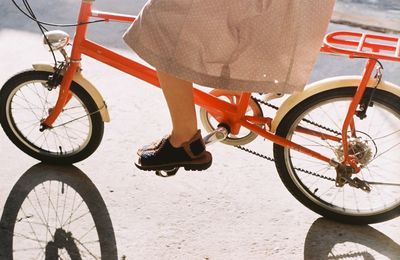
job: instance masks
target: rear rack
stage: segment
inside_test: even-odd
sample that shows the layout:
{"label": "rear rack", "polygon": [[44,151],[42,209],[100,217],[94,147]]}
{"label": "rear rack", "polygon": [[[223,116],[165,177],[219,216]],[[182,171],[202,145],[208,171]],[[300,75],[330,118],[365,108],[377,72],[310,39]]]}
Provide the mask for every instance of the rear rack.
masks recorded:
{"label": "rear rack", "polygon": [[338,32],[333,32],[326,35],[323,44],[321,48],[321,52],[328,53],[342,54],[347,55],[351,58],[360,57],[393,61],[400,62],[400,38],[396,37],[382,35],[344,31],[336,31]]}

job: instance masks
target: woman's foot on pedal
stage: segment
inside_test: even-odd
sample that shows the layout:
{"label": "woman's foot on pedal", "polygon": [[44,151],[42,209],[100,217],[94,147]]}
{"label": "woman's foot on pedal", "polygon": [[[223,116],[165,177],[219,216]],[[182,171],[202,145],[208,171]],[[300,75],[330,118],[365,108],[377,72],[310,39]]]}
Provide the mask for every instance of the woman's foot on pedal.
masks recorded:
{"label": "woman's foot on pedal", "polygon": [[184,143],[178,148],[173,147],[168,138],[163,138],[160,142],[155,145],[146,146],[143,148],[139,149],[137,153],[139,157],[137,162],[135,164],[139,169],[148,171],[169,170],[180,167],[182,167],[186,170],[195,170],[199,171],[204,170],[210,167],[212,163],[212,157],[210,153],[205,150],[205,145],[201,136],[200,129],[190,140]]}
{"label": "woman's foot on pedal", "polygon": [[160,147],[162,143],[166,141],[166,139],[168,139],[170,135],[165,135],[161,140],[157,141],[154,142],[148,145],[146,145],[142,147],[137,150],[137,154],[139,157],[144,153],[142,152],[147,152],[156,150]]}

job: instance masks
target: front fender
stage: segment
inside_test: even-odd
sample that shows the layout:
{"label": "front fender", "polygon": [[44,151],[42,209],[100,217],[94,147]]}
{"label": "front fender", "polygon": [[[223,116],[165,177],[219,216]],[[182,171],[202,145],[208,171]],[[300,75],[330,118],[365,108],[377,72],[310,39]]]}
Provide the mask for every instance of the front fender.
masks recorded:
{"label": "front fender", "polygon": [[[91,83],[85,78],[84,78],[80,72],[76,72],[73,78],[73,81],[77,83],[84,88],[91,97],[92,97],[96,104],[98,108],[102,118],[103,122],[110,122],[110,118],[107,107],[103,98],[99,92],[92,83]],[[48,64],[33,64],[33,69],[37,71],[41,71],[54,72],[54,68],[52,65]]]}
{"label": "front fender", "polygon": [[[284,117],[288,112],[298,104],[308,98],[314,95],[328,90],[345,87],[354,86],[358,86],[363,78],[360,76],[340,76],[338,77],[334,77],[315,82],[307,86],[304,91],[292,95],[287,99],[286,99],[280,107],[275,117],[272,122],[271,131],[275,133],[277,128]],[[392,83],[385,81],[381,81],[378,88],[392,93],[400,97],[400,87]],[[371,79],[368,84],[369,88],[375,87],[376,83],[376,79]]]}

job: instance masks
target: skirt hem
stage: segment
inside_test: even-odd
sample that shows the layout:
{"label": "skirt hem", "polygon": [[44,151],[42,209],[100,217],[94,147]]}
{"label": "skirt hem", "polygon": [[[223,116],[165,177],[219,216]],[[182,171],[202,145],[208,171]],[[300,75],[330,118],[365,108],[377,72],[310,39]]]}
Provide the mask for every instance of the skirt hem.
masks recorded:
{"label": "skirt hem", "polygon": [[184,66],[175,62],[174,59],[162,57],[156,54],[136,40],[132,40],[131,34],[125,34],[123,38],[127,45],[135,51],[138,55],[140,57],[152,66],[163,72],[173,75],[178,78],[192,82],[199,85],[207,87],[237,91],[264,93],[276,93],[287,94],[300,91],[299,90],[298,86],[292,86],[286,83],[282,83],[270,81],[253,81],[236,79],[214,76],[198,72]]}

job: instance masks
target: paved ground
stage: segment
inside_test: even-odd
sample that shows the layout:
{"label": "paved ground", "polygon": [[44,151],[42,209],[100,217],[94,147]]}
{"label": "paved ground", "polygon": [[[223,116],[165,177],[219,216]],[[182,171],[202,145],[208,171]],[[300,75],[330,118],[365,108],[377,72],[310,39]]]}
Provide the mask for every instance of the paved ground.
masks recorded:
{"label": "paved ground", "polygon": [[337,0],[337,4],[359,5],[362,5],[369,8],[383,10],[383,11],[392,10],[400,10],[400,3],[396,0]]}
{"label": "paved ground", "polygon": [[[88,159],[75,165],[95,183],[106,204],[112,220],[120,257],[124,256],[128,259],[339,259],[352,256],[356,259],[400,259],[400,219],[364,227],[354,227],[326,221],[304,207],[291,196],[280,182],[273,164],[253,157],[235,149],[221,145],[210,147],[216,161],[210,170],[201,174],[191,174],[181,173],[173,179],[163,179],[139,171],[132,166],[133,155],[136,148],[166,133],[169,127],[169,119],[164,102],[159,91],[137,80],[88,59],[84,61],[84,73],[99,89],[108,103],[112,121],[106,128],[104,139],[97,152]],[[41,47],[39,34],[31,33],[33,26],[11,11],[10,7],[4,1],[0,3],[0,13],[9,12],[0,19],[0,85],[13,74],[38,60],[50,60],[49,54]],[[0,132],[0,215],[10,191],[22,174],[38,162],[21,153],[8,139],[2,130]],[[359,73],[362,69],[360,61],[347,61],[342,57],[321,57],[312,76],[312,81],[330,76]],[[96,25],[95,35],[105,44],[134,57],[123,45],[119,39],[124,28],[111,24],[103,26]],[[40,17],[60,17],[64,23],[73,20],[70,15],[76,8],[75,0],[53,3],[50,9],[40,9]],[[385,79],[400,85],[399,67],[386,62]],[[254,146],[270,155],[270,145],[261,140]],[[344,26],[332,25],[329,30],[350,29]],[[105,0],[97,2],[105,8]],[[133,13],[139,9],[124,9]],[[51,2],[37,1],[38,5]],[[54,10],[51,16],[47,10]],[[69,10],[65,14],[59,10]]]}
{"label": "paved ground", "polygon": [[385,33],[400,33],[400,3],[387,3],[391,1],[379,1],[375,3],[365,4],[365,1],[347,1],[343,1],[337,2],[332,20],[335,24],[342,24]]}

